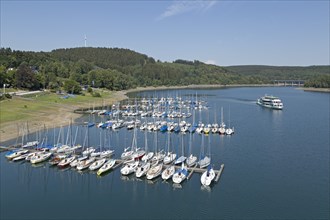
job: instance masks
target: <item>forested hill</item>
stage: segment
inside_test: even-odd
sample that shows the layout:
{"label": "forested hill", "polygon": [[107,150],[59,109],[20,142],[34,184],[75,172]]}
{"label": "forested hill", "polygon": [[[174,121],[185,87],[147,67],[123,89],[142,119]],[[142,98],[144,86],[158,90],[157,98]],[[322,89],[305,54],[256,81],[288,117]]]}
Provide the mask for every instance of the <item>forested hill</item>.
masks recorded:
{"label": "forested hill", "polygon": [[155,60],[152,58],[150,58],[146,55],[138,53],[128,49],[110,48],[101,48],[81,47],[83,48],[59,49],[54,50],[50,53],[53,58],[59,60],[68,61],[72,61],[76,62],[80,60],[84,60],[93,64],[101,68],[111,68],[115,66],[124,67],[126,66],[143,65],[147,63],[155,63]]}
{"label": "forested hill", "polygon": [[330,72],[330,66],[308,66],[304,67],[296,66],[276,66],[256,65],[241,65],[237,66],[227,66],[226,68],[234,72],[239,73],[243,75],[253,75],[264,76],[268,78],[275,79],[308,79],[316,75],[329,74]]}
{"label": "forested hill", "polygon": [[[294,79],[317,80],[320,78],[322,81],[321,87],[329,87],[330,84],[329,75],[324,74],[329,70],[329,66],[325,67],[320,66],[312,67],[281,67],[259,66],[240,66],[222,67],[214,65],[209,65],[196,60],[194,61],[178,60],[171,62],[162,62],[146,55],[128,49],[112,48],[98,48],[84,47],[82,48],[58,49],[48,52],[38,52],[18,51],[5,48],[0,48],[0,85],[5,83],[9,86],[28,89],[34,89],[47,88],[56,90],[64,87],[67,91],[70,88],[76,90],[71,92],[79,92],[80,85],[87,85],[95,87],[103,87],[112,90],[119,90],[133,88],[137,86],[183,85],[196,84],[220,84],[224,85],[233,84],[249,84],[272,83],[272,79]],[[325,79],[326,83],[322,83]]]}
{"label": "forested hill", "polygon": [[278,80],[305,80],[305,87],[328,88],[330,87],[330,66],[323,65],[302,67],[298,66],[276,66],[254,65],[242,65],[238,66],[230,66],[226,67],[226,69],[244,76],[254,76],[264,81],[271,80],[269,81]]}

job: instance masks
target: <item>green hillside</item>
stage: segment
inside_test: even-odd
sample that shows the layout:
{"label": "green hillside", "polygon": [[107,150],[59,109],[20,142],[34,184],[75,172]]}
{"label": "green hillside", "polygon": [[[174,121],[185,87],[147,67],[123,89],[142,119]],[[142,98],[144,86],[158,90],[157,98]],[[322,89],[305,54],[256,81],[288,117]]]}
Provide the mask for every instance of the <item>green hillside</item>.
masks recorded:
{"label": "green hillside", "polygon": [[33,90],[34,89],[46,88],[56,90],[61,89],[70,90],[75,93],[79,93],[81,88],[79,85],[88,85],[94,87],[106,88],[112,90],[119,90],[133,88],[139,86],[147,86],[205,84],[220,84],[224,85],[235,84],[251,84],[272,83],[274,79],[299,79],[316,84],[321,87],[329,87],[329,66],[291,67],[257,66],[238,66],[222,67],[214,65],[209,65],[196,60],[195,61],[177,60],[173,62],[167,62],[155,61],[155,59],[146,55],[128,49],[112,48],[101,48],[84,47],[80,48],[58,49],[49,52],[14,51],[9,48],[0,48],[0,85],[5,84],[10,87],[14,87]]}

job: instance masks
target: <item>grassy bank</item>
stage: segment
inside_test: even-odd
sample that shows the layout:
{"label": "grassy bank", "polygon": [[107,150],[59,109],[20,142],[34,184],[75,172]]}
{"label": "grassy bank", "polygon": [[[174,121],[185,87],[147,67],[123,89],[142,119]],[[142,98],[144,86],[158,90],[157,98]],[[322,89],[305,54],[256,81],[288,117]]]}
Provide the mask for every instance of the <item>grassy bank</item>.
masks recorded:
{"label": "grassy bank", "polygon": [[73,97],[63,98],[63,95],[59,95],[49,92],[45,92],[34,95],[19,97],[15,96],[11,99],[1,101],[0,116],[0,143],[16,137],[17,133],[17,127],[20,123],[29,122],[29,129],[31,132],[42,129],[44,126],[51,128],[51,127],[69,124],[70,120],[82,116],[74,113],[74,110],[80,108],[91,108],[95,106],[109,105],[126,97],[123,93],[119,92],[103,91],[100,90],[101,97],[93,97],[91,94],[87,93],[83,96],[79,95]]}

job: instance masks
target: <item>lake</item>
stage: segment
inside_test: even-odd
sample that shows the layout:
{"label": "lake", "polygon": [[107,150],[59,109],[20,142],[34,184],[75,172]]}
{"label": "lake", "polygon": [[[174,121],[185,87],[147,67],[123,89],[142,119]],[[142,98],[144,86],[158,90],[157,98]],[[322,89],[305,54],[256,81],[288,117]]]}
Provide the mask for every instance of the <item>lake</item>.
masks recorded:
{"label": "lake", "polygon": [[[131,97],[145,98],[156,97],[179,96],[185,99],[201,99],[207,101],[208,110],[194,112],[196,121],[201,120],[205,123],[221,122],[221,107],[223,108],[224,122],[235,128],[235,134],[228,136],[213,134],[204,137],[205,145],[209,147],[214,168],[219,169],[222,162],[225,166],[220,181],[208,187],[201,187],[200,174],[194,173],[191,179],[185,181],[180,185],[176,185],[171,181],[138,179],[133,175],[126,177],[121,176],[119,168],[99,178],[94,172],[86,171],[80,173],[70,168],[62,170],[45,163],[35,166],[25,162],[11,162],[4,157],[4,153],[0,154],[1,219],[176,219],[329,219],[329,93],[306,92],[290,87],[237,87],[239,88],[149,91],[131,94]],[[117,132],[91,127],[89,131],[89,144],[95,146],[102,145],[116,150],[115,158],[119,158],[124,148],[131,145],[133,132],[123,128]],[[255,104],[256,99],[266,94],[280,97],[284,105],[283,111],[266,109]],[[167,147],[167,133],[158,133],[155,140],[155,133],[147,132],[148,149]],[[183,147],[186,154],[188,152],[189,135],[172,134],[170,134],[172,147],[180,154],[182,149],[181,138],[183,138]],[[198,156],[201,150],[202,135],[195,133],[192,137],[192,152]],[[77,142],[82,144],[86,133],[84,127],[73,126],[73,133],[77,132]],[[145,132],[137,131],[138,146],[145,147]],[[56,142],[59,129],[48,132],[49,139]],[[96,117],[95,121],[105,121],[104,117]],[[84,116],[81,121],[88,120],[89,116]],[[4,144],[15,144],[14,140]],[[192,122],[194,116],[186,120]]]}

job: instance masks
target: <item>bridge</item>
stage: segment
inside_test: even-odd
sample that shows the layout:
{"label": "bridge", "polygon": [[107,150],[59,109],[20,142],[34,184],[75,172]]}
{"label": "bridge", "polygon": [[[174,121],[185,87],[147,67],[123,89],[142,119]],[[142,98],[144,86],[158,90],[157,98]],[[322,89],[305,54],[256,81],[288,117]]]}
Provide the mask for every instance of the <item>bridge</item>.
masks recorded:
{"label": "bridge", "polygon": [[299,87],[304,86],[304,82],[306,81],[303,80],[273,80],[273,84],[279,86],[297,86]]}

